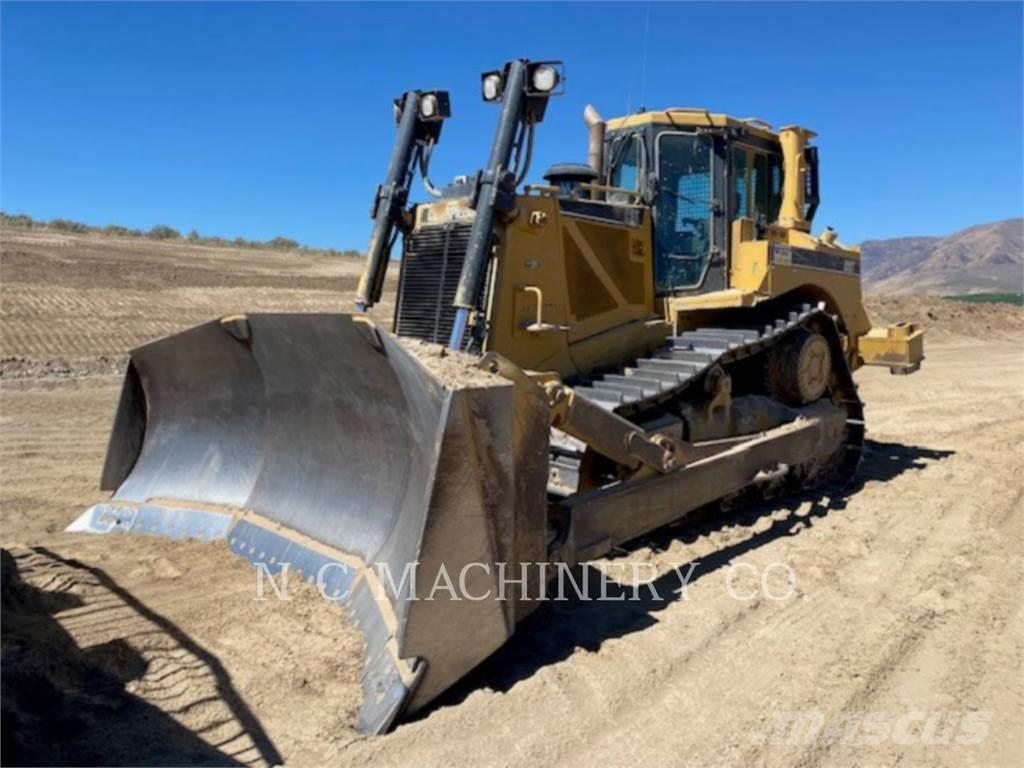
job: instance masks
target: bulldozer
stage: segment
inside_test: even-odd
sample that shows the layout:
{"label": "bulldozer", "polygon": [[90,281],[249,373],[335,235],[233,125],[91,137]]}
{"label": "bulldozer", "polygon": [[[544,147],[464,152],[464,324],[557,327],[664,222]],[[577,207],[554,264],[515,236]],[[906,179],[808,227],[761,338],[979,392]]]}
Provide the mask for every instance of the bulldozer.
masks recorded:
{"label": "bulldozer", "polygon": [[[131,352],[100,483],[113,496],[85,511],[68,530],[220,540],[273,578],[297,574],[345,609],[365,641],[359,728],[380,734],[428,705],[500,647],[543,601],[553,566],[577,567],[666,525],[750,494],[831,487],[851,480],[861,459],[866,424],[852,372],[867,364],[912,374],[923,361],[923,330],[908,323],[873,328],[862,302],[859,248],[843,244],[831,227],[811,233],[819,201],[819,154],[813,131],[688,107],[643,111],[605,120],[592,105],[584,111],[587,162],[558,164],[528,185],[536,129],[565,83],[562,62],[516,59],[480,77],[481,96],[498,107],[497,125],[485,167],[435,187],[428,168],[451,110],[448,92],[409,90],[393,102],[396,136],[385,179],[370,207],[373,226],[353,311],[328,314],[235,314],[147,344]],[[382,300],[388,268],[398,269],[392,328],[384,328],[367,313]],[[417,174],[427,193],[423,202],[409,202]],[[435,590],[442,574],[460,589]]]}

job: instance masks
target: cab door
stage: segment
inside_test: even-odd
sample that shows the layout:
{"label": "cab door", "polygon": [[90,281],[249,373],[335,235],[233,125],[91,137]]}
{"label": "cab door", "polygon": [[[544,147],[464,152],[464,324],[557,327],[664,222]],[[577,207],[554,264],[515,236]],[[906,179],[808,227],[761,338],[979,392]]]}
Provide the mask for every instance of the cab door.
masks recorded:
{"label": "cab door", "polygon": [[725,241],[724,221],[721,191],[724,187],[722,154],[725,144],[714,135],[677,131],[663,131],[656,138],[657,185],[654,212],[655,282],[658,295],[716,291],[726,287],[726,265],[723,257]]}

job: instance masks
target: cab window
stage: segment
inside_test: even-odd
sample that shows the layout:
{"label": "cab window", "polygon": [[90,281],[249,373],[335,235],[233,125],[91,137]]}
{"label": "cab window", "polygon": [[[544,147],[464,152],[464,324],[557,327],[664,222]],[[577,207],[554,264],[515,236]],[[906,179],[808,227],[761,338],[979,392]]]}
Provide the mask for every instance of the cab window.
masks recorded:
{"label": "cab window", "polygon": [[[633,135],[619,139],[611,144],[611,164],[609,174],[609,186],[635,192],[639,192],[639,181],[642,163],[642,145],[640,137]],[[618,203],[626,203],[635,202],[635,196],[619,192],[610,192],[607,198],[609,202]]]}
{"label": "cab window", "polygon": [[655,240],[656,252],[655,275],[656,289],[661,293],[697,286],[702,280],[712,249],[713,201],[712,162],[713,150],[711,137],[689,134],[663,133],[658,138],[658,195],[655,210]]}
{"label": "cab window", "polygon": [[761,214],[769,224],[777,220],[781,204],[782,182],[782,160],[780,156],[737,147],[732,150],[733,206],[734,216],[754,218]]}
{"label": "cab window", "polygon": [[751,217],[753,213],[752,198],[752,189],[756,189],[756,173],[751,166],[754,158],[753,154],[742,148],[734,148],[732,152],[733,202],[734,217]]}
{"label": "cab window", "polygon": [[782,187],[782,159],[779,155],[758,153],[755,158],[753,186],[754,192],[754,209],[756,213],[764,216],[769,223],[776,221],[778,217],[781,205]]}

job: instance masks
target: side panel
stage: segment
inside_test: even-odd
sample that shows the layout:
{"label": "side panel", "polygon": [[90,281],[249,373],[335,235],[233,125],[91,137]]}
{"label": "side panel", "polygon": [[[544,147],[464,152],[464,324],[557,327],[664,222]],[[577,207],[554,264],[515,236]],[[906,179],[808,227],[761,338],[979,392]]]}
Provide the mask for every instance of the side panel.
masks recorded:
{"label": "side panel", "polygon": [[797,242],[786,242],[759,240],[734,243],[730,275],[730,287],[744,293],[754,294],[758,302],[798,291],[808,299],[824,300],[831,311],[839,314],[842,326],[854,337],[865,334],[871,325],[862,301],[859,252],[853,250],[829,249],[818,246],[816,238],[793,231],[791,238]]}
{"label": "side panel", "polygon": [[[560,372],[572,369],[564,334],[557,329],[570,323],[567,292],[562,256],[560,224],[556,200],[552,196],[520,197],[518,217],[505,228],[498,244],[494,286],[489,309],[489,331],[486,346],[487,351],[496,351],[524,368],[556,370]],[[530,333],[525,329],[539,317],[545,323],[556,327],[546,332]],[[538,289],[539,293],[525,290],[528,286]]]}
{"label": "side panel", "polygon": [[734,240],[730,262],[730,287],[745,292],[754,293],[769,294],[768,277],[768,242],[755,240],[744,242],[738,242],[734,235]]}
{"label": "side panel", "polygon": [[828,298],[822,296],[830,310],[838,313],[843,327],[853,338],[862,335],[870,329],[871,323],[863,306],[859,275],[828,274],[797,267],[772,267],[770,280],[771,290],[770,295],[774,297],[797,291],[826,294]]}
{"label": "side panel", "polygon": [[584,375],[601,366],[620,365],[665,337],[665,328],[654,314],[652,247],[647,209],[587,201],[564,211],[559,200],[549,195],[520,197],[518,216],[505,230],[498,252],[487,349],[501,354],[525,369],[556,371],[565,377]]}
{"label": "side panel", "polygon": [[859,341],[872,326],[862,302],[859,252],[855,249],[828,247],[813,236],[792,230],[775,230],[768,235],[775,240],[749,240],[752,230],[743,219],[734,221],[730,270],[730,285],[728,289],[691,297],[673,297],[665,301],[665,315],[678,333],[686,329],[717,323],[732,323],[754,325],[760,322],[759,315],[750,309],[771,300],[789,298],[795,303],[824,303],[828,312],[837,315],[846,339],[844,344],[848,363],[853,368],[860,366]]}
{"label": "side panel", "polygon": [[827,244],[812,235],[794,230],[785,230],[786,240],[771,242],[768,247],[769,291],[771,296],[779,296],[811,286],[821,291],[829,309],[840,316],[841,324],[853,341],[852,348],[856,346],[856,338],[870,330],[871,324],[862,303],[861,262],[859,248],[848,249]]}

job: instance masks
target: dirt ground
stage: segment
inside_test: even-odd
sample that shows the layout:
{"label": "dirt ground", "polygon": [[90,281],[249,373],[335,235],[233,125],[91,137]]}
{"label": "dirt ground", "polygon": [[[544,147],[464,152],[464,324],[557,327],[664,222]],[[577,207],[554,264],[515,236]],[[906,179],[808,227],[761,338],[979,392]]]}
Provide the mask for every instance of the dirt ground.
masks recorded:
{"label": "dirt ground", "polygon": [[[65,237],[10,230],[3,235],[0,358],[0,544],[3,548],[3,762],[172,764],[409,765],[869,765],[1011,766],[1024,754],[1022,499],[1024,495],[1024,312],[1009,306],[954,305],[937,299],[871,299],[867,307],[879,320],[913,319],[930,326],[924,369],[913,377],[891,377],[884,369],[857,372],[870,430],[860,482],[839,497],[780,502],[739,510],[713,523],[668,529],[599,565],[614,571],[636,562],[657,570],[660,600],[546,603],[521,627],[515,638],[423,716],[384,737],[364,738],[353,729],[359,701],[359,638],[338,610],[307,590],[289,602],[255,600],[255,571],[218,545],[144,538],[63,534],[62,529],[86,506],[105,497],[96,487],[127,348],[235,310],[348,311],[360,266],[355,261],[85,236]],[[815,738],[780,730],[790,718],[826,723]],[[684,591],[672,567],[691,575]]]}

